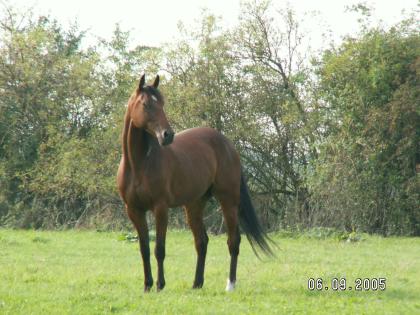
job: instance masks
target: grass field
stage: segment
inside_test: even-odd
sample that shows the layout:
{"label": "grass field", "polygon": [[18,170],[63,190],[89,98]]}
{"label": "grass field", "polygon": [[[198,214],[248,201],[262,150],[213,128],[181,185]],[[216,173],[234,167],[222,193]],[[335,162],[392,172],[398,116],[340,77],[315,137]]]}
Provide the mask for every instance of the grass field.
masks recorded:
{"label": "grass field", "polygon": [[[386,238],[366,236],[361,241],[353,242],[340,241],[334,238],[321,239],[305,237],[287,237],[279,234],[272,236],[279,246],[277,258],[260,261],[254,255],[245,238],[242,243],[238,269],[238,285],[235,292],[224,292],[229,262],[225,236],[210,236],[204,288],[200,290],[191,290],[196,258],[191,234],[187,231],[169,231],[167,241],[167,257],[165,261],[167,287],[161,292],[142,293],[143,277],[137,243],[123,240],[120,233],[77,231],[51,232],[0,230],[0,314],[104,314],[111,313],[134,314],[361,314],[420,314],[420,238]],[[356,278],[386,278],[386,289],[382,291],[335,291],[331,289],[331,279],[346,277],[347,285],[354,287]],[[312,291],[308,290],[308,278],[322,278],[330,290]],[[156,264],[153,258],[154,277],[156,272]]]}

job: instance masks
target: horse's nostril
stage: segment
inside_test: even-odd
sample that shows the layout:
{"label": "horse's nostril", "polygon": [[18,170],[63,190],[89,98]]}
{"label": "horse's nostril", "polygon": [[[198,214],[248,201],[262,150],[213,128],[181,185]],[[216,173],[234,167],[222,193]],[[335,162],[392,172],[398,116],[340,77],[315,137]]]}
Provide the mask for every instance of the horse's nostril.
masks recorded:
{"label": "horse's nostril", "polygon": [[163,144],[166,145],[172,143],[174,136],[174,132],[171,130],[164,130],[162,133]]}
{"label": "horse's nostril", "polygon": [[170,130],[165,130],[163,133],[163,138],[165,139],[169,139],[173,138],[174,133]]}

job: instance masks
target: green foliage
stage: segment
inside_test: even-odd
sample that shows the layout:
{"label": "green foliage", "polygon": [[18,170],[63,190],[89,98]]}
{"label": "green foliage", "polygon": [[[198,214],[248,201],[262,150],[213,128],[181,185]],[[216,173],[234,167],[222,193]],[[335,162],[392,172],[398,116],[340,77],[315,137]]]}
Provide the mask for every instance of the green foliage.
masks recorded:
{"label": "green foliage", "polygon": [[[120,30],[118,25],[110,42],[102,41],[97,48],[81,49],[83,33],[75,27],[66,32],[49,17],[36,18],[31,15],[24,17],[18,28],[16,21],[22,17],[12,11],[2,24],[2,57],[0,73],[1,98],[0,127],[2,138],[0,144],[0,169],[1,173],[0,188],[0,221],[9,226],[44,228],[102,225],[112,228],[127,224],[115,186],[116,167],[120,158],[119,136],[122,125],[122,117],[125,110],[124,105],[135,85],[140,68],[152,71],[151,62],[159,56],[158,51],[144,47],[128,48],[129,34]],[[141,62],[146,55],[148,62]]]}
{"label": "green foliage", "polygon": [[407,23],[386,31],[376,28],[364,32],[359,40],[347,39],[342,46],[325,53],[322,64],[319,68],[323,97],[328,104],[326,118],[329,122],[328,135],[320,146],[322,156],[314,163],[315,171],[312,176],[315,201],[321,204],[320,208],[312,214],[320,220],[327,220],[331,224],[335,221],[348,229],[355,228],[370,232],[386,234],[420,234],[419,191],[419,178],[416,172],[416,164],[420,163],[419,156],[420,130],[419,101],[419,56],[420,38],[412,23]]}
{"label": "green foliage", "polygon": [[57,23],[48,17],[18,21],[20,17],[11,11],[10,15],[1,23],[0,84],[1,88],[0,109],[0,128],[2,136],[0,144],[0,163],[2,172],[1,189],[2,200],[6,200],[4,213],[13,203],[21,213],[23,209],[19,205],[27,204],[27,200],[32,198],[23,187],[24,181],[38,160],[43,144],[59,133],[62,137],[81,136],[86,134],[91,127],[90,115],[91,100],[95,98],[94,89],[90,83],[95,80],[94,69],[98,56],[93,50],[80,50],[80,43],[83,35],[76,27],[64,32]]}
{"label": "green foliage", "polygon": [[[126,102],[136,85],[141,72],[162,74],[161,89],[166,98],[165,112],[176,131],[199,126],[210,126],[224,133],[238,148],[254,201],[264,226],[268,229],[284,228],[289,231],[310,231],[322,238],[329,231],[341,231],[343,239],[356,240],[359,232],[413,235],[420,235],[419,170],[419,37],[414,19],[407,19],[391,28],[373,27],[369,24],[370,9],[364,5],[355,5],[350,9],[362,14],[360,33],[321,53],[318,59],[311,57],[304,44],[305,34],[298,16],[288,7],[278,10],[268,1],[251,1],[242,3],[239,25],[233,29],[223,29],[218,18],[205,11],[195,27],[180,26],[181,39],[163,47],[131,46],[130,34],[117,25],[111,40],[99,40],[90,47],[83,46],[84,32],[75,25],[65,29],[50,16],[34,16],[30,11],[25,15],[7,6],[0,24],[0,224],[12,227],[39,228],[89,227],[105,230],[129,226],[115,184],[115,176],[120,157],[120,136]],[[208,230],[217,234],[223,231],[223,221],[218,204],[212,199],[204,216]],[[179,228],[185,227],[182,210],[170,212],[171,225]]]}

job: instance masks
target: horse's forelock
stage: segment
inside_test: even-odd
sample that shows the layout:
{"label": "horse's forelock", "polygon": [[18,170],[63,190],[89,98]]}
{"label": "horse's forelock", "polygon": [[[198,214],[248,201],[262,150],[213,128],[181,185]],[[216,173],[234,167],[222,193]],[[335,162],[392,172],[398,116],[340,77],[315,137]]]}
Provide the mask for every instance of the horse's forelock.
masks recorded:
{"label": "horse's forelock", "polygon": [[149,95],[147,96],[154,96],[159,100],[163,100],[163,96],[162,95],[158,89],[153,87],[154,86],[146,86],[143,91],[145,93]]}

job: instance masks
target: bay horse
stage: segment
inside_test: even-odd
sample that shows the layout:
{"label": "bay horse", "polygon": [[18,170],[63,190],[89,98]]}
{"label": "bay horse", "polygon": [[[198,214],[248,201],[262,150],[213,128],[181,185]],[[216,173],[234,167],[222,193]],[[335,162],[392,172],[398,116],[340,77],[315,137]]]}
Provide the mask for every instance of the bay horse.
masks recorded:
{"label": "bay horse", "polygon": [[158,89],[159,77],[157,75],[152,85],[145,85],[145,77],[143,73],[138,86],[129,99],[124,121],[122,137],[122,156],[118,171],[117,182],[120,194],[125,204],[128,216],[137,230],[144,271],[144,291],[149,291],[153,284],[150,260],[149,235],[145,211],[151,210],[154,214],[156,226],[156,241],[154,253],[157,260],[158,271],[156,287],[159,292],[165,285],[164,271],[165,243],[168,221],[168,208],[184,206],[188,223],[193,233],[197,258],[193,288],[203,287],[206,253],[209,239],[203,221],[203,211],[209,198],[213,196],[219,201],[224,217],[228,238],[227,242],[230,255],[230,270],[226,290],[231,291],[235,288],[237,263],[241,238],[239,226],[246,235],[255,252],[255,245],[266,254],[273,254],[268,243],[269,239],[262,229],[257,217],[242,173],[239,155],[230,141],[216,130],[209,128],[195,128],[186,130],[175,135],[164,113],[164,98]]}

